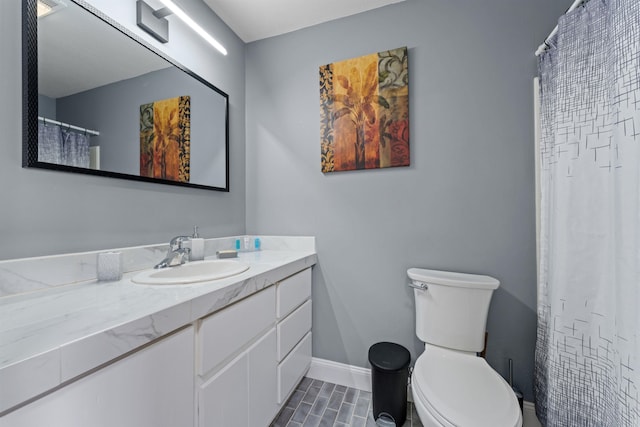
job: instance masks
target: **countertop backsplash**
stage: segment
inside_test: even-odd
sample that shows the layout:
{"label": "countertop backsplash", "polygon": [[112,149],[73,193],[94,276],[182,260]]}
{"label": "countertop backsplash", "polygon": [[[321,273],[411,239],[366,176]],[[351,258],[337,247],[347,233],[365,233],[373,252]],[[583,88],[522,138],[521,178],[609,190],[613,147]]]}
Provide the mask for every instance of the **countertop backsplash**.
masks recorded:
{"label": "countertop backsplash", "polygon": [[[151,268],[165,257],[167,250],[168,243],[151,245],[58,255],[0,261],[0,298],[18,294],[40,291],[56,287],[93,282],[97,279],[97,254],[107,252],[122,252],[123,273],[127,273]],[[292,237],[268,236],[256,236],[261,238],[261,250],[311,250],[315,249],[312,241],[307,237],[300,236]],[[244,241],[245,236],[234,236],[230,237],[205,239],[205,257],[213,257],[218,250],[235,249],[236,240]],[[249,236],[252,240],[255,236]]]}

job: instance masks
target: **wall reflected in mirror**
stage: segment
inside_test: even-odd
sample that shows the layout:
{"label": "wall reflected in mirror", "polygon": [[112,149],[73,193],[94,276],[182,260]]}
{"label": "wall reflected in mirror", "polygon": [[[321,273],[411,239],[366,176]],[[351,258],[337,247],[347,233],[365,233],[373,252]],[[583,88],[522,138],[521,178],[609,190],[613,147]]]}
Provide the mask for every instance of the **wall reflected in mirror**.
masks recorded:
{"label": "wall reflected in mirror", "polygon": [[[84,2],[65,0],[63,6],[41,18],[27,17],[23,22],[37,25],[37,121],[28,125],[37,127],[37,141],[25,141],[29,159],[25,162],[26,166],[52,169],[207,188],[228,191],[228,96],[223,92],[190,71],[167,60]],[[25,12],[35,14],[35,9]]]}

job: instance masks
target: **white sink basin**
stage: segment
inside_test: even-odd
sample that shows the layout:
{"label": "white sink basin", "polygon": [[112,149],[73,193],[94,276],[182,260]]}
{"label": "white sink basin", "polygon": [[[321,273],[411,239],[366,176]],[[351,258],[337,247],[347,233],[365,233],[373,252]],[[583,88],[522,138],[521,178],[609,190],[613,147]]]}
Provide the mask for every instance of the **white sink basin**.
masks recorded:
{"label": "white sink basin", "polygon": [[142,272],[132,278],[132,282],[140,284],[160,285],[185,284],[215,280],[230,277],[241,273],[249,269],[249,265],[233,260],[208,260],[202,261],[191,262],[178,266],[159,269],[153,269]]}

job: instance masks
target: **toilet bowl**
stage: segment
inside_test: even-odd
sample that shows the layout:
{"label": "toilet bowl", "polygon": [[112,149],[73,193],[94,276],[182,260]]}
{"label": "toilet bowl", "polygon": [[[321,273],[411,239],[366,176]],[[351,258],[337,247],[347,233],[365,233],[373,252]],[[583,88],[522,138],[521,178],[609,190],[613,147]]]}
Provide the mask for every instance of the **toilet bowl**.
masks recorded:
{"label": "toilet bowl", "polygon": [[416,307],[416,334],[425,344],[425,350],[417,359],[411,377],[411,384],[414,404],[419,417],[425,427],[522,427],[522,416],[516,396],[509,384],[482,358],[475,355],[484,349],[484,334],[490,301],[493,291],[500,285],[496,279],[486,276],[412,268],[408,272],[414,292]]}
{"label": "toilet bowl", "polygon": [[516,396],[507,382],[489,366],[485,359],[472,354],[427,345],[424,352],[417,360],[412,375],[412,392],[415,407],[424,427],[449,426],[463,427],[467,426],[480,427],[518,427],[522,425],[522,416]]}

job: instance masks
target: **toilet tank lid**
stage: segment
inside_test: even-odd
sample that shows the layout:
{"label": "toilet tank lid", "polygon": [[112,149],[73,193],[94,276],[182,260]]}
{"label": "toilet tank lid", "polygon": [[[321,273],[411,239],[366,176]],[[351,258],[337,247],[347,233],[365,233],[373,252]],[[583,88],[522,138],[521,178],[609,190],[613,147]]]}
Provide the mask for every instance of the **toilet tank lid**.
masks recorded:
{"label": "toilet tank lid", "polygon": [[445,271],[415,268],[411,268],[407,270],[408,277],[414,281],[429,284],[435,284],[447,286],[470,288],[475,288],[491,290],[498,288],[500,282],[496,279],[490,276]]}

